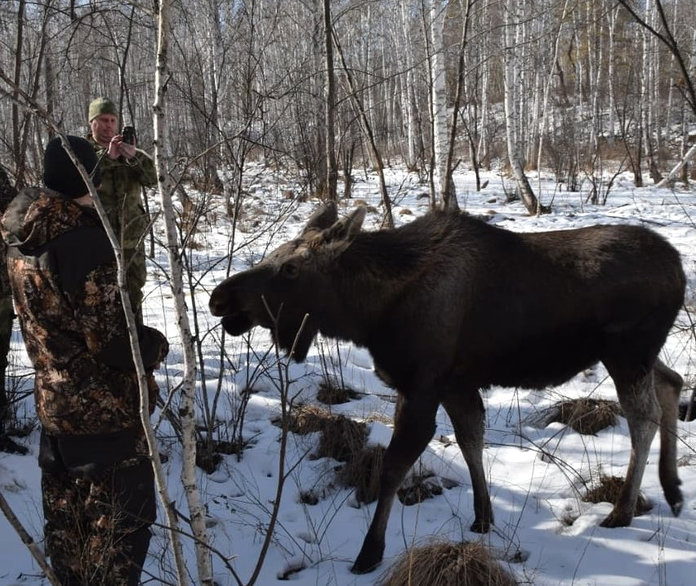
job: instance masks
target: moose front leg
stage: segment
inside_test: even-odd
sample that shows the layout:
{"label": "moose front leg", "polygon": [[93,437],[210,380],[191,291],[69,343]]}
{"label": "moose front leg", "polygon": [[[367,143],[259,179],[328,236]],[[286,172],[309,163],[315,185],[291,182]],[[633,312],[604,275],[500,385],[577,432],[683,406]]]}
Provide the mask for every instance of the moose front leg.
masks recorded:
{"label": "moose front leg", "polygon": [[399,395],[397,402],[393,435],[385,453],[380,481],[380,488],[377,506],[371,524],[355,562],[351,569],[352,573],[361,574],[372,571],[382,560],[385,547],[385,534],[390,513],[395,495],[408,471],[433,437],[435,429],[435,419],[438,403],[429,398],[407,399]]}

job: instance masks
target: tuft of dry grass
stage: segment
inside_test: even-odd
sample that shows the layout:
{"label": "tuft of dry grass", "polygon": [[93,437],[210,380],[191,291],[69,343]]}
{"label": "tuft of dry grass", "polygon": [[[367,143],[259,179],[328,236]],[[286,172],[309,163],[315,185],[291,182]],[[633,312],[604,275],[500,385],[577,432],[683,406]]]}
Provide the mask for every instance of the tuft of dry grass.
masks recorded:
{"label": "tuft of dry grass", "polygon": [[318,385],[317,400],[322,403],[329,405],[343,404],[360,397],[353,389],[331,385],[332,384],[323,382]]}
{"label": "tuft of dry grass", "polygon": [[386,449],[382,446],[376,445],[366,447],[352,457],[342,469],[338,471],[337,478],[343,485],[355,487],[356,498],[359,502],[366,503],[374,502],[378,497],[381,472]]}
{"label": "tuft of dry grass", "polygon": [[617,424],[617,418],[622,412],[619,404],[615,401],[585,398],[560,401],[547,409],[536,421],[540,424],[546,426],[553,422],[558,422],[567,425],[580,434],[589,435],[594,435],[602,430]]}
{"label": "tuft of dry grass", "polygon": [[[593,488],[589,489],[582,501],[594,503],[607,502],[615,505],[621,489],[624,483],[624,479],[616,476],[601,476],[599,484]],[[639,494],[635,510],[635,515],[639,516],[651,510],[652,506],[648,500],[641,494]]]}
{"label": "tuft of dry grass", "polygon": [[[367,425],[361,422],[357,422],[345,416],[333,414],[324,408],[311,405],[301,405],[292,409],[289,416],[288,428],[290,432],[303,435],[320,432],[320,437],[317,449],[313,457],[317,458],[328,457],[341,461],[349,461],[364,448],[367,438]],[[277,419],[272,422],[279,426],[281,421]]]}
{"label": "tuft of dry grass", "polygon": [[365,447],[367,439],[367,425],[361,422],[357,422],[343,415],[339,415],[327,420],[322,430],[316,457],[330,457],[342,462],[352,461]]}
{"label": "tuft of dry grass", "polygon": [[[293,433],[300,435],[319,432],[323,430],[327,421],[333,417],[331,413],[323,408],[312,405],[300,405],[290,410],[288,425],[288,430]],[[273,424],[277,426],[281,426],[281,420],[278,418],[273,420]]]}
{"label": "tuft of dry grass", "polygon": [[414,548],[403,554],[380,582],[380,586],[517,586],[517,580],[495,560],[481,543],[477,542],[454,543],[437,541],[423,546]]}

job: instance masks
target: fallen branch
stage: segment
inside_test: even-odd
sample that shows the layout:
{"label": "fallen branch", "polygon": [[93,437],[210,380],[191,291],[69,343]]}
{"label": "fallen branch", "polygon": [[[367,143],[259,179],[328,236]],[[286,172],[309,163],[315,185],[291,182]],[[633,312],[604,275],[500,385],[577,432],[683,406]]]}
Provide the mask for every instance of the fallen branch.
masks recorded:
{"label": "fallen branch", "polygon": [[656,187],[665,187],[674,180],[680,172],[683,167],[696,155],[696,145],[693,145],[689,150],[684,156],[682,160],[674,167],[666,177],[656,184]]}

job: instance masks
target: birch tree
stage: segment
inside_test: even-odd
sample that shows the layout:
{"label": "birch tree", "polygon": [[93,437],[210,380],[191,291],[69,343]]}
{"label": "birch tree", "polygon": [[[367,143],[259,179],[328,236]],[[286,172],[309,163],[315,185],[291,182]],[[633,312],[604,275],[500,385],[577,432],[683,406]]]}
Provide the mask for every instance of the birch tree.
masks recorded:
{"label": "birch tree", "polygon": [[385,211],[382,226],[385,228],[393,228],[394,224],[391,205],[384,175],[384,166],[380,151],[377,145],[372,126],[361,99],[350,69],[347,65],[343,51],[339,42],[334,33],[333,38],[340,57],[344,74],[349,92],[350,99],[354,104],[361,123],[361,128],[366,139],[368,147],[373,163],[373,168],[377,171],[381,196]]}
{"label": "birch tree", "polygon": [[327,179],[326,198],[331,201],[337,201],[337,178],[338,174],[335,143],[335,108],[336,96],[333,51],[331,8],[331,0],[322,0],[324,30],[326,67],[325,72],[326,79],[325,84],[325,126],[326,136],[325,141],[326,153],[325,157],[326,163],[326,175]]}
{"label": "birch tree", "polygon": [[[205,522],[205,510],[201,501],[196,479],[195,391],[196,373],[194,346],[190,330],[183,283],[183,273],[175,224],[173,214],[172,187],[167,163],[166,82],[169,76],[168,54],[170,27],[170,9],[168,0],[159,0],[157,54],[155,81],[156,98],[153,107],[155,157],[158,179],[158,190],[165,219],[172,288],[177,325],[183,348],[184,370],[182,385],[182,403],[180,411],[182,421],[183,453],[182,480],[189,508],[191,529],[194,536],[199,583],[208,586],[213,586],[212,566]],[[169,530],[175,557],[177,573],[180,584],[186,584],[186,573],[182,547],[177,528],[176,513],[167,493],[163,479],[158,477],[158,486],[169,525]],[[158,463],[159,457],[153,434],[148,433],[148,442],[153,460]],[[156,466],[156,473],[161,475],[161,466]]]}
{"label": "birch tree", "polygon": [[552,58],[548,63],[548,67],[543,84],[543,94],[541,104],[541,114],[539,127],[538,131],[539,135],[536,166],[538,170],[542,168],[542,156],[549,115],[549,99],[553,74],[558,58],[563,29],[568,11],[570,0],[564,0],[563,8],[554,37]]}
{"label": "birch tree", "polygon": [[447,101],[445,47],[443,33],[445,22],[446,10],[448,2],[441,0],[428,0],[428,15],[430,42],[430,51],[429,55],[431,83],[430,93],[433,154],[433,183],[431,201],[433,208],[439,200],[447,207],[456,207],[456,197],[452,183],[447,180],[448,125],[447,120]]}
{"label": "birch tree", "polygon": [[406,139],[405,151],[405,162],[408,170],[416,170],[417,152],[417,123],[415,84],[414,60],[412,51],[408,49],[408,43],[411,21],[409,14],[409,2],[401,1],[399,14],[401,25],[398,30],[402,33],[398,37],[406,49],[402,54],[404,71],[403,80],[400,84],[400,103]]}
{"label": "birch tree", "polygon": [[[693,115],[696,116],[696,82],[687,63],[686,53],[682,49],[670,25],[661,0],[653,0],[661,30],[658,30],[639,14],[635,3],[630,0],[617,0],[621,5],[639,25],[665,45],[675,60],[680,74],[680,90],[685,101],[691,110]],[[692,148],[684,156],[682,160],[657,186],[661,186],[674,179],[684,165],[696,155],[696,148]]]}
{"label": "birch tree", "polygon": [[[454,162],[458,128],[459,112],[465,84],[464,80],[465,74],[465,56],[468,39],[471,9],[476,0],[464,0],[459,3],[461,25],[457,64],[455,89],[446,155],[444,174],[444,183],[441,194],[442,208],[447,209],[459,209],[453,181]],[[475,157],[473,151],[471,157]]]}
{"label": "birch tree", "polygon": [[504,11],[504,35],[505,39],[504,60],[504,100],[508,157],[512,173],[515,179],[519,193],[523,203],[529,214],[537,214],[542,210],[527,178],[524,169],[524,146],[519,97],[522,85],[519,79],[521,66],[519,50],[520,46],[519,29],[518,25],[522,17],[523,0],[505,0]]}

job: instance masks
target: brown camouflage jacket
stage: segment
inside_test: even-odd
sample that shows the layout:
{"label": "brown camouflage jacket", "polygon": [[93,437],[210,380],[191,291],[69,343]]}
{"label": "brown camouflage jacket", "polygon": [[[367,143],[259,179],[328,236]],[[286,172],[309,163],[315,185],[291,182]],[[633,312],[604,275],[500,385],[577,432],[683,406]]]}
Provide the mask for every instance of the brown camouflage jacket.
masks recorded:
{"label": "brown camouflage jacket", "polygon": [[[59,435],[77,435],[111,433],[139,425],[139,391],[117,283],[117,267],[110,244],[95,210],[63,198],[50,190],[33,188],[24,190],[11,203],[2,219],[2,234],[8,246],[8,260],[11,286],[26,348],[36,370],[35,395],[39,419],[48,433]],[[156,330],[142,326],[139,335],[144,365],[150,371],[162,360],[168,349],[166,338]]]}

